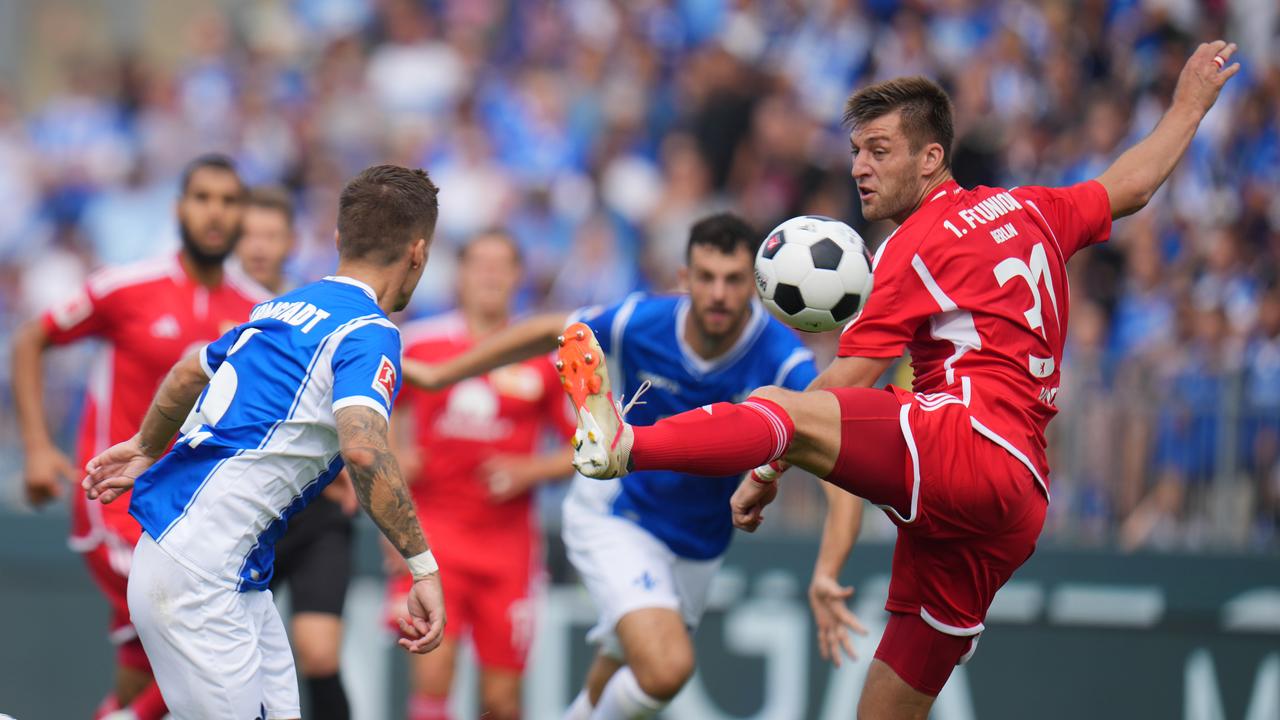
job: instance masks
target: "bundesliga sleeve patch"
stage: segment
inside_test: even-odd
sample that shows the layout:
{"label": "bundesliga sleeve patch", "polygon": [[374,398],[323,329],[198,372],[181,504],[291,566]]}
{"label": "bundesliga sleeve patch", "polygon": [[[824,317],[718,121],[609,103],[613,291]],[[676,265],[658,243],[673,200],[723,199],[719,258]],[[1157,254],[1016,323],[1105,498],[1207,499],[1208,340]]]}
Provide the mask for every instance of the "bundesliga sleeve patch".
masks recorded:
{"label": "bundesliga sleeve patch", "polygon": [[383,355],[374,379],[371,386],[380,394],[389,407],[392,403],[392,398],[394,391],[396,379],[396,370],[394,365],[390,359]]}

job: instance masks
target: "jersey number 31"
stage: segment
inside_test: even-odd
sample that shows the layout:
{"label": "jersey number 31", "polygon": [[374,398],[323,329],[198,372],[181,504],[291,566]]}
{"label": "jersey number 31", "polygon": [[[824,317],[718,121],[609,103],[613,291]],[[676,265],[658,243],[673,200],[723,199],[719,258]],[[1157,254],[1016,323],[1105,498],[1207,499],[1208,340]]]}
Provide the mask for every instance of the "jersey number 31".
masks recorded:
{"label": "jersey number 31", "polygon": [[[1017,276],[1022,278],[1031,292],[1033,300],[1032,307],[1024,312],[1024,316],[1031,329],[1038,332],[1047,340],[1047,335],[1044,327],[1040,289],[1042,282],[1049,295],[1054,311],[1055,329],[1060,331],[1057,318],[1058,306],[1047,254],[1042,243],[1036,243],[1032,248],[1029,263],[1017,257],[1009,257],[998,263],[994,269],[995,277],[1001,287]],[[1052,357],[1043,358],[1032,355],[1028,359],[1029,370],[1033,376],[1040,378],[1046,377],[1052,374],[1055,364]]]}

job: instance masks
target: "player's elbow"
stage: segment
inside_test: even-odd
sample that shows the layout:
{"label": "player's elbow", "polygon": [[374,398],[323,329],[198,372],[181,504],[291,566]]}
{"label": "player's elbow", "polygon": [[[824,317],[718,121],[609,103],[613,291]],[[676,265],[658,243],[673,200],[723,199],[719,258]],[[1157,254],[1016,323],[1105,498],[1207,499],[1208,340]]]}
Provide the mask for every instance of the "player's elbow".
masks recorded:
{"label": "player's elbow", "polygon": [[370,472],[375,469],[380,461],[380,454],[375,449],[368,447],[342,447],[341,453],[345,466],[353,473],[357,475]]}
{"label": "player's elbow", "polygon": [[36,319],[24,323],[13,333],[12,352],[15,359],[22,356],[38,355],[48,344],[47,334],[42,323]]}
{"label": "player's elbow", "polygon": [[172,370],[176,380],[184,387],[200,388],[207,384],[210,380],[199,358],[199,352],[193,352],[186,355],[176,364]]}
{"label": "player's elbow", "polygon": [[1118,218],[1128,216],[1142,209],[1151,201],[1157,188],[1155,184],[1139,177],[1116,177],[1109,173],[1105,173],[1097,179],[1103,186],[1107,193],[1111,208],[1112,218]]}
{"label": "player's elbow", "polygon": [[1154,188],[1140,187],[1132,190],[1126,200],[1123,207],[1118,210],[1113,206],[1113,217],[1122,217],[1135,213],[1147,206],[1150,202],[1154,195]]}

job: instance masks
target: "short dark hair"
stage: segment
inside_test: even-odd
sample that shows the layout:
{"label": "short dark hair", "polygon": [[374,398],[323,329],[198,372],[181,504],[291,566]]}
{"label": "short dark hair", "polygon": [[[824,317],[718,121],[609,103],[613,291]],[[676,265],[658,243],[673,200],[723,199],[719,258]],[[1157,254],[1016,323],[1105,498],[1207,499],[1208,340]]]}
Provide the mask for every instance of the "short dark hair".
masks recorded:
{"label": "short dark hair", "polygon": [[390,165],[376,165],[368,168],[345,185],[339,200],[337,226],[340,259],[361,260],[384,266],[394,263],[415,239],[430,236],[434,230],[438,212],[438,189],[424,170]]}
{"label": "short dark hair", "polygon": [[473,235],[459,247],[457,255],[459,262],[465,261],[468,253],[473,246],[484,240],[497,240],[507,245],[511,251],[516,265],[523,266],[523,252],[513,234],[504,228],[493,227],[481,231]]}
{"label": "short dark hair", "polygon": [[901,114],[901,125],[914,154],[930,142],[936,142],[942,146],[944,167],[950,167],[954,134],[953,114],[950,98],[942,87],[930,79],[920,76],[898,78],[869,86],[855,92],[847,99],[843,121],[852,130],[865,123],[898,110]]}
{"label": "short dark hair", "polygon": [[202,169],[216,169],[231,173],[240,181],[239,175],[234,162],[229,156],[221,153],[205,153],[188,162],[183,169],[180,183],[181,193],[185,194],[189,188],[190,183],[196,172]]}
{"label": "short dark hair", "polygon": [[686,261],[690,260],[694,246],[710,246],[727,255],[733,254],[737,248],[744,247],[753,257],[761,243],[762,239],[752,226],[739,216],[728,211],[708,216],[700,220],[691,227],[686,253]]}
{"label": "short dark hair", "polygon": [[246,199],[247,206],[257,208],[276,211],[284,215],[289,226],[293,227],[295,209],[293,200],[287,190],[279,186],[270,185],[266,186],[257,186],[250,189]]}

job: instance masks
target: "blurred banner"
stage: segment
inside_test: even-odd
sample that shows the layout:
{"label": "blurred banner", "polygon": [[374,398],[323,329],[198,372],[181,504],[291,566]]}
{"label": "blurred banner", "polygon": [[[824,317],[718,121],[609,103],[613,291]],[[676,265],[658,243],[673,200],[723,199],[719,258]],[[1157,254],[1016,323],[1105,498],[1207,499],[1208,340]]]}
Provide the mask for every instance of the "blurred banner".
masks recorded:
{"label": "blurred banner", "polygon": [[[958,670],[940,697],[933,716],[939,720],[1026,718],[1181,718],[1185,720],[1273,720],[1280,717],[1280,556],[1086,553],[1043,548],[997,597],[974,661]],[[714,588],[711,609],[697,635],[699,674],[663,717],[684,720],[841,720],[854,718],[858,691],[882,627],[891,546],[879,543],[858,547],[844,577],[857,588],[853,606],[873,635],[855,640],[861,660],[836,669],[818,659],[805,592],[816,547],[813,538],[739,537]],[[102,633],[105,606],[94,594],[78,559],[64,548],[61,522],[47,517],[0,516],[0,612],[5,629],[0,651],[0,711],[21,720],[87,718],[110,684],[110,652]],[[361,575],[350,594],[344,674],[359,719],[403,718],[407,667],[381,626],[382,594],[374,532],[361,524]],[[556,582],[539,609],[539,633],[530,661],[526,695],[526,718],[556,718],[576,692],[592,655],[583,638],[594,617],[589,599],[577,584]],[[456,708],[458,719],[478,717],[474,705],[461,700]],[[460,685],[475,687],[473,668],[458,677]]]}

